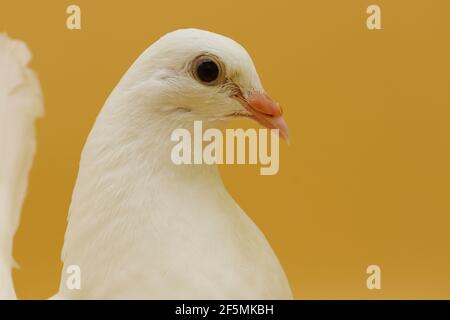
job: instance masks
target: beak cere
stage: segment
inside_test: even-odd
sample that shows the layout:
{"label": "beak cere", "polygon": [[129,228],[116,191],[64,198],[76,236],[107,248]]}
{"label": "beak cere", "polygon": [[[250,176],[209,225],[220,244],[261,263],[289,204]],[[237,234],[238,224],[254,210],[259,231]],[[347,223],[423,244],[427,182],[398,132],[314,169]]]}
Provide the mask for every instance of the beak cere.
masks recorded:
{"label": "beak cere", "polygon": [[261,93],[252,93],[248,98],[240,100],[244,107],[251,113],[251,117],[265,127],[269,129],[279,129],[279,136],[287,141],[289,140],[289,132],[288,127],[282,115],[283,111],[279,104],[272,99],[268,95]]}

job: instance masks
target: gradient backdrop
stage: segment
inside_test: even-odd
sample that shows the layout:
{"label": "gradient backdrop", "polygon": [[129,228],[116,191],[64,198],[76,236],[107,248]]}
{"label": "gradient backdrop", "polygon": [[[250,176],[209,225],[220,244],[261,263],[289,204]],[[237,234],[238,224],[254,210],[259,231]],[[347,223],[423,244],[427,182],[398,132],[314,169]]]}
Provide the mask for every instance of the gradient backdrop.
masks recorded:
{"label": "gradient backdrop", "polygon": [[[72,190],[77,173],[79,156],[86,137],[105,99],[128,67],[145,48],[165,33],[181,27],[196,27],[228,35],[244,45],[253,57],[267,91],[282,103],[291,131],[291,145],[281,144],[281,169],[277,176],[260,176],[258,166],[222,166],[223,177],[232,195],[265,233],[284,266],[296,298],[311,299],[450,298],[450,47],[449,0],[383,0],[201,1],[108,1],[0,0],[0,30],[27,42],[34,54],[33,67],[39,74],[45,95],[46,117],[38,122],[38,149],[22,220],[15,242],[15,256],[21,268],[14,272],[19,298],[47,298],[56,292],[61,268],[60,255]],[[69,4],[80,4],[82,12],[82,31],[70,31],[65,28],[66,9]],[[370,31],[366,28],[366,9],[369,4],[379,4],[382,11],[382,30]],[[382,290],[366,289],[366,267],[371,264],[380,265],[382,272]],[[243,120],[232,125],[248,127],[257,125]]]}

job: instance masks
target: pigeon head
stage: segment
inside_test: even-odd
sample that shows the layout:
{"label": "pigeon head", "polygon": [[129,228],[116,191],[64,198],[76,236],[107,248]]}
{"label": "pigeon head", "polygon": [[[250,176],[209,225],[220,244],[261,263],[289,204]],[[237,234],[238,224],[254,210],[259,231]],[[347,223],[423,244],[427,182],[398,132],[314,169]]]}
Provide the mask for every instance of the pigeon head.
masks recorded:
{"label": "pigeon head", "polygon": [[239,117],[247,117],[255,120],[265,127],[272,129],[279,129],[281,138],[288,138],[288,127],[282,116],[282,108],[266,94],[252,60],[246,50],[236,42],[227,37],[210,32],[196,29],[182,29],[167,34],[152,45],[139,57],[129,72],[132,76],[124,80],[129,83],[132,78],[131,86],[143,88],[145,92],[158,92],[158,96],[151,96],[154,108],[168,119],[193,123],[192,120],[200,120],[212,124]]}

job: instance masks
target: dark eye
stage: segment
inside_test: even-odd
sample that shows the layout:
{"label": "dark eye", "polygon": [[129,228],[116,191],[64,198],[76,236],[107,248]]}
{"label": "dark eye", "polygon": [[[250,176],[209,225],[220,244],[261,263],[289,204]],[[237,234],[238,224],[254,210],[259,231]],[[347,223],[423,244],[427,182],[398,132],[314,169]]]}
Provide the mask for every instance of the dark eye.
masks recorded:
{"label": "dark eye", "polygon": [[220,63],[214,59],[210,57],[205,56],[201,56],[196,59],[193,64],[193,72],[196,79],[203,83],[207,85],[213,85],[217,84],[220,80],[222,75],[222,69]]}

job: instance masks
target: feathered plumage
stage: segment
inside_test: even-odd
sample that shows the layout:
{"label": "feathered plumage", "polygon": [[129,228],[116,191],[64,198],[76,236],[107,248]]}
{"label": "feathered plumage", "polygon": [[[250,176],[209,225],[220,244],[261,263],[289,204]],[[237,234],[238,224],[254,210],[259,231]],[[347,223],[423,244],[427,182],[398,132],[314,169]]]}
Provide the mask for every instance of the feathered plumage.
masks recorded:
{"label": "feathered plumage", "polygon": [[[79,172],[72,199],[63,253],[64,266],[58,299],[118,299],[288,299],[292,296],[284,271],[263,234],[226,191],[216,165],[176,165],[171,162],[170,153],[174,144],[170,138],[172,131],[177,128],[192,130],[193,120],[203,120],[204,127],[219,127],[238,114],[248,115],[249,109],[262,124],[288,132],[279,107],[265,94],[252,60],[244,48],[229,38],[202,30],[188,29],[169,33],[149,47],[130,68],[107,100],[86,142],[81,159]],[[216,83],[204,85],[194,74],[199,55],[209,57],[223,68]],[[69,275],[66,271],[72,264],[81,268],[81,290],[71,290],[67,285]]]}
{"label": "feathered plumage", "polygon": [[6,34],[0,34],[0,298],[7,299],[12,299],[16,298],[11,273],[14,263],[12,256],[12,248],[13,238],[19,223],[22,205],[26,194],[28,177],[36,147],[34,122],[36,118],[43,115],[43,104],[39,81],[33,71],[27,67],[31,59],[31,53],[24,42],[10,39]]}
{"label": "feathered plumage", "polygon": [[[219,127],[236,116],[251,117],[266,127],[279,129],[282,136],[287,137],[288,131],[280,106],[266,95],[252,60],[244,48],[229,38],[202,30],[186,29],[167,34],[147,49],[126,73],[106,102],[87,140],[81,157],[79,173],[73,194],[63,252],[64,267],[59,291],[54,299],[131,299],[287,299],[292,297],[287,279],[277,258],[263,234],[226,191],[216,165],[177,165],[171,162],[170,152],[174,144],[170,137],[173,130],[179,128],[192,129],[193,121],[202,120],[205,128]],[[17,227],[35,147],[33,121],[44,111],[37,77],[26,67],[31,57],[25,45],[2,36],[0,40],[0,205],[0,298],[15,298],[11,277],[12,259],[12,240]],[[67,287],[68,270],[74,264],[81,270],[81,289]],[[206,73],[202,74],[197,67],[206,61]]]}

